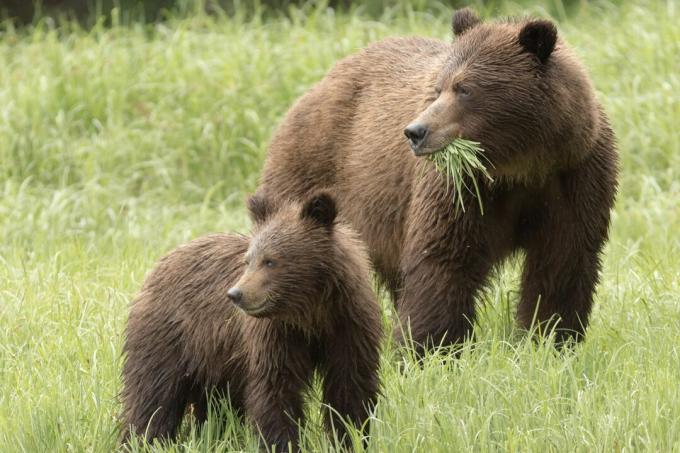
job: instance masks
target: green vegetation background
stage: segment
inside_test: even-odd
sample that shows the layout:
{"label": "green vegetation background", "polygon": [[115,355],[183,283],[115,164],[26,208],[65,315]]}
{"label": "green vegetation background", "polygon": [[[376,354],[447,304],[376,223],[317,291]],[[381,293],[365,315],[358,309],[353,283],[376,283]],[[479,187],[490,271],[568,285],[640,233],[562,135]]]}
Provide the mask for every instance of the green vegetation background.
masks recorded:
{"label": "green vegetation background", "polygon": [[[146,26],[114,10],[106,27],[102,21],[87,30],[70,21],[46,19],[18,29],[6,21],[0,29],[0,451],[111,451],[115,446],[122,334],[129,301],[153,263],[174,246],[209,231],[248,231],[242,200],[256,185],[268,139],[287,108],[340,58],[386,36],[415,34],[450,39],[450,8],[444,4],[411,5],[403,0],[376,13],[358,7],[338,12],[324,4],[285,8],[285,15],[264,8],[238,7],[233,15],[202,13],[203,8],[187,8]],[[429,357],[421,370],[408,359],[400,373],[390,344],[383,361],[384,392],[373,425],[369,451],[680,451],[680,44],[680,5],[674,1],[647,0],[625,3],[544,1],[475,3],[484,15],[531,14],[556,18],[561,32],[587,64],[619,139],[624,172],[588,341],[563,355],[542,342],[534,343],[514,329],[512,319],[517,297],[518,261],[503,267],[495,284],[481,296],[476,342],[468,344],[459,360],[447,360],[444,353]],[[172,451],[215,451],[254,450],[256,437],[221,406],[219,413],[203,430],[187,424],[179,444],[166,448]],[[318,394],[310,397],[311,420],[303,435],[307,451],[328,451],[333,444],[322,436],[318,418]],[[387,323],[392,316],[385,301]]]}

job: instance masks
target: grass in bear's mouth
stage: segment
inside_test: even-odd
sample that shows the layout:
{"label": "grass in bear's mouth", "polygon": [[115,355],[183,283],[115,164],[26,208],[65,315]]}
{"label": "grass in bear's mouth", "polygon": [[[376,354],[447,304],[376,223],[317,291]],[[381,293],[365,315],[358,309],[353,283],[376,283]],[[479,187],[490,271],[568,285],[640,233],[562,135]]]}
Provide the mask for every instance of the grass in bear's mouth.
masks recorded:
{"label": "grass in bear's mouth", "polygon": [[[454,187],[453,194],[454,205],[458,206],[465,212],[464,202],[462,196],[464,190],[468,191],[477,198],[482,214],[484,213],[478,182],[475,173],[481,174],[490,181],[494,181],[484,164],[491,165],[487,158],[483,155],[484,151],[479,142],[457,138],[439,151],[429,155],[428,159],[433,162],[436,169],[445,180],[447,191],[451,183]],[[465,181],[470,180],[472,188]]]}

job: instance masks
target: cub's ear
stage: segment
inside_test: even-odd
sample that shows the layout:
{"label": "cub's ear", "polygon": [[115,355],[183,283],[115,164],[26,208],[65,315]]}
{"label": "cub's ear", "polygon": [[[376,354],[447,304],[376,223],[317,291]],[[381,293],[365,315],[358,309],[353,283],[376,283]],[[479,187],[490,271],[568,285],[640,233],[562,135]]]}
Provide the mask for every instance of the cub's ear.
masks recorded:
{"label": "cub's ear", "polygon": [[301,218],[313,220],[321,225],[329,227],[334,223],[336,216],[336,204],[334,199],[328,192],[319,192],[306,201],[302,208]]}
{"label": "cub's ear", "polygon": [[260,224],[264,222],[273,213],[273,209],[271,203],[266,199],[264,195],[260,194],[256,194],[248,198],[247,203],[247,208],[249,212],[251,220],[254,222],[252,223]]}
{"label": "cub's ear", "polygon": [[477,15],[472,9],[468,8],[464,8],[455,11],[452,20],[452,29],[455,36],[459,36],[468,30],[472,28],[481,22],[480,18]]}
{"label": "cub's ear", "polygon": [[545,20],[535,20],[524,25],[519,34],[519,44],[529,53],[535,54],[541,63],[545,63],[553,51],[557,40],[557,30],[555,26],[552,22]]}

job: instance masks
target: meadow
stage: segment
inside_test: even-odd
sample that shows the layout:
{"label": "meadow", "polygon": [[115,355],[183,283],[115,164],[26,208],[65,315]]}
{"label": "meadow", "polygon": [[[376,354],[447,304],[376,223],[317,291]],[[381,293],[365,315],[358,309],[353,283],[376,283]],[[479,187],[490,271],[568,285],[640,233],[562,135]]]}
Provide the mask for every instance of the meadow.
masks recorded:
{"label": "meadow", "polygon": [[[386,36],[415,34],[450,39],[450,9],[442,6],[423,11],[401,2],[374,18],[358,8],[343,14],[319,5],[288,9],[286,16],[238,13],[233,16],[186,13],[157,24],[114,23],[85,30],[74,24],[45,20],[24,29],[0,26],[0,452],[104,452],[116,449],[122,338],[128,303],[153,263],[174,246],[210,231],[249,231],[243,198],[255,189],[269,138],[288,107],[341,57]],[[509,262],[481,298],[475,341],[466,343],[458,360],[442,352],[427,356],[421,368],[387,344],[382,364],[383,395],[375,412],[368,452],[455,451],[579,451],[680,451],[680,76],[680,4],[673,0],[582,4],[562,15],[554,0],[546,0],[538,6],[510,3],[480,10],[486,15],[555,13],[562,34],[586,63],[616,132],[622,160],[621,183],[595,308],[586,341],[569,351],[556,352],[548,341],[533,341],[513,327],[513,314],[518,297],[518,261]],[[256,435],[219,403],[214,417],[202,428],[186,422],[180,440],[174,445],[132,446],[132,451],[255,451]],[[333,451],[334,445],[320,430],[318,394],[309,398],[310,421],[302,434],[305,451]],[[393,317],[389,301],[383,296],[387,324]]]}

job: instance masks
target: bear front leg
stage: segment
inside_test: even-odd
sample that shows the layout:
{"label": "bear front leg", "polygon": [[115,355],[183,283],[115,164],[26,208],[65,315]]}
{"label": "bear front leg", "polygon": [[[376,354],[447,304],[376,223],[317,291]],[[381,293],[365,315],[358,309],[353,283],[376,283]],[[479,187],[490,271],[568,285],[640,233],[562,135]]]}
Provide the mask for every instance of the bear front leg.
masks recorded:
{"label": "bear front leg", "polygon": [[247,336],[244,340],[249,351],[249,371],[246,380],[246,411],[248,416],[255,424],[260,434],[263,446],[267,451],[288,452],[290,444],[293,452],[299,451],[299,431],[298,426],[304,423],[303,397],[311,382],[313,371],[313,366],[304,337],[292,328],[288,329],[284,327],[278,328],[273,326],[274,321],[253,319],[247,325],[254,326],[245,330]]}
{"label": "bear front leg", "polygon": [[459,343],[471,334],[475,316],[475,297],[486,281],[492,264],[485,235],[483,218],[477,208],[475,200],[469,201],[465,212],[456,212],[450,194],[443,192],[436,193],[429,192],[425,196],[430,198],[425,202],[416,199],[410,214],[409,223],[401,265],[403,280],[397,307],[400,325],[396,327],[395,335],[397,342],[404,343],[410,337],[413,341],[416,352],[419,356],[427,349]]}
{"label": "bear front leg", "polygon": [[522,280],[522,294],[517,316],[521,326],[528,329],[534,322],[543,329],[556,328],[556,340],[558,345],[570,338],[581,340],[588,323],[601,267],[600,256],[607,239],[611,208],[613,204],[616,187],[615,157],[605,158],[606,152],[592,156],[581,167],[560,176],[558,194],[542,211],[539,231],[529,240]]}
{"label": "bear front leg", "polygon": [[[420,170],[422,174],[416,176],[414,191],[407,218],[400,264],[402,282],[396,306],[400,323],[395,328],[395,341],[404,344],[411,338],[417,355],[421,356],[425,350],[442,345],[447,346],[459,343],[471,335],[475,314],[475,297],[486,281],[493,262],[489,249],[485,223],[489,216],[482,215],[477,200],[466,191],[460,194],[465,206],[464,210],[454,202],[453,193],[455,188],[447,183],[434,167],[427,165]],[[488,189],[481,181],[479,185],[482,199],[488,198]]]}
{"label": "bear front leg", "polygon": [[[367,314],[359,314],[353,319],[341,324],[343,328],[340,332],[333,333],[325,350],[323,384],[323,400],[328,406],[324,412],[324,420],[329,436],[336,435],[343,445],[348,443],[346,423],[350,423],[367,435],[369,431],[367,421],[377,401],[379,389],[379,366],[382,332],[380,312]],[[366,299],[366,306],[377,306],[375,299]],[[367,440],[364,436],[364,447]]]}
{"label": "bear front leg", "polygon": [[400,324],[395,333],[397,342],[404,343],[410,338],[417,354],[421,357],[425,350],[441,346],[451,346],[462,342],[471,335],[475,317],[475,296],[482,287],[489,272],[489,267],[483,262],[475,261],[462,264],[454,259],[423,258],[416,266],[405,274],[402,292],[397,307]]}

